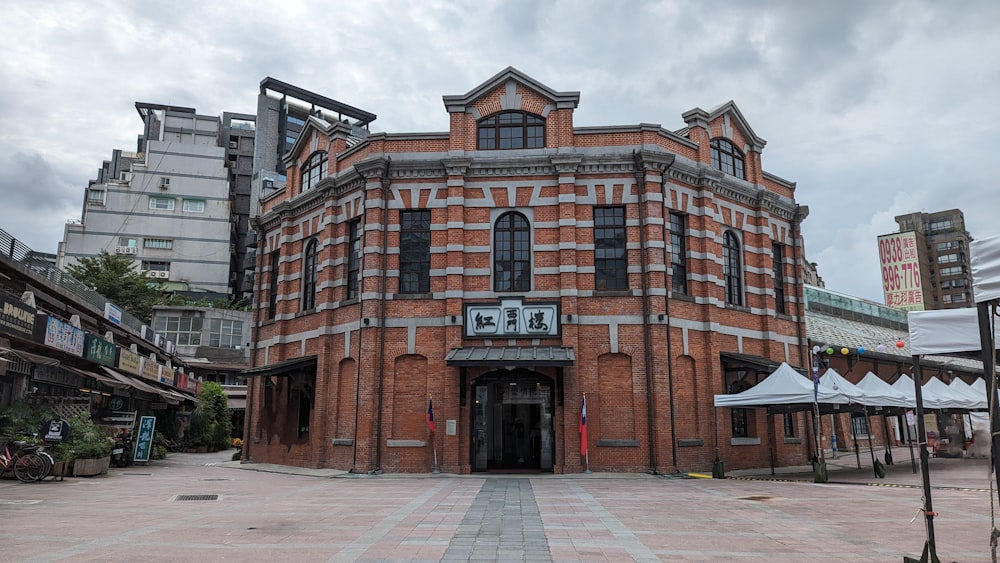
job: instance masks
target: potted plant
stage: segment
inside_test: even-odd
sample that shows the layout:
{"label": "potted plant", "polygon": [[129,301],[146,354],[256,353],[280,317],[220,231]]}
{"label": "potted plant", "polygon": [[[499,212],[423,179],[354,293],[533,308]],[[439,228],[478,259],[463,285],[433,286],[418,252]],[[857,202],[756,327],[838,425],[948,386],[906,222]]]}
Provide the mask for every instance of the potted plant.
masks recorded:
{"label": "potted plant", "polygon": [[107,473],[109,467],[113,440],[104,430],[92,421],[89,412],[84,412],[73,417],[71,424],[73,431],[69,442],[60,446],[57,451],[65,446],[65,457],[72,457],[73,476],[89,476]]}

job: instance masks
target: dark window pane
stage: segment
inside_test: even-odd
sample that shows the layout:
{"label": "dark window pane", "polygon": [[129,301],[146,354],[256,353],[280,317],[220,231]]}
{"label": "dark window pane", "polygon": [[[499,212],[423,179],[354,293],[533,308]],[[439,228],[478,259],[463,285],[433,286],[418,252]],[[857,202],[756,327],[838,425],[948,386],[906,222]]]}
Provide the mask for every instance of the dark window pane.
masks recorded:
{"label": "dark window pane", "polygon": [[401,216],[400,257],[400,293],[426,293],[430,291],[429,277],[430,265],[430,211],[421,210],[419,211],[402,211]]}
{"label": "dark window pane", "polygon": [[712,139],[710,143],[711,162],[713,167],[727,174],[735,176],[745,180],[744,169],[744,158],[742,152],[738,149],[729,141],[725,139]]}
{"label": "dark window pane", "polygon": [[501,216],[497,221],[494,234],[494,291],[529,291],[531,284],[531,276],[530,227],[525,217],[519,213],[510,212]]}
{"label": "dark window pane", "polygon": [[545,144],[545,121],[540,117],[518,111],[506,111],[481,120],[477,123],[477,148],[481,150],[500,149],[509,150],[527,148],[543,148]]}
{"label": "dark window pane", "polygon": [[627,289],[627,240],[625,228],[625,216],[623,207],[594,207],[595,289]]}

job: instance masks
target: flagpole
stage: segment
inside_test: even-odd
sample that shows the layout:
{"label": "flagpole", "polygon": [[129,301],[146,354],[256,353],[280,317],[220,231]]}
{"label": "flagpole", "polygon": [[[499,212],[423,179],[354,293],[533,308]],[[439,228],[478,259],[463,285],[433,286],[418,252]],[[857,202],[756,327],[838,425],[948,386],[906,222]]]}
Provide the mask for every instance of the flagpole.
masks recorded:
{"label": "flagpole", "polygon": [[589,467],[589,444],[587,443],[588,435],[587,431],[586,408],[586,393],[583,393],[580,424],[581,444],[584,454],[585,467],[583,473],[588,474],[592,473]]}
{"label": "flagpole", "polygon": [[441,472],[438,466],[438,461],[436,447],[436,429],[433,416],[433,401],[432,396],[429,395],[428,409],[426,417],[432,445],[433,457],[433,463],[432,474],[440,474]]}

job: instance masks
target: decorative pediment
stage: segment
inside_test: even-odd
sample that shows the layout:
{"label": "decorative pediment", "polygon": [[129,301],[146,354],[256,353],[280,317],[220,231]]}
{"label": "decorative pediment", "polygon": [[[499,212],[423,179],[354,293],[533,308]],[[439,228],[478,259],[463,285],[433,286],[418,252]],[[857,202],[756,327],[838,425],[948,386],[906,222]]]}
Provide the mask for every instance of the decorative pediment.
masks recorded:
{"label": "decorative pediment", "polygon": [[[448,113],[482,113],[478,107],[490,107],[496,111],[511,110],[525,110],[544,115],[554,109],[575,109],[579,103],[580,92],[558,92],[544,85],[513,67],[508,67],[499,73],[465,94],[444,96],[443,100]],[[535,100],[526,100],[525,92],[530,92]],[[492,98],[487,102],[486,97]]]}
{"label": "decorative pediment", "polygon": [[[760,152],[766,144],[765,140],[756,135],[734,101],[731,100],[708,111],[698,108],[694,108],[681,115],[689,127],[700,127],[708,130],[710,124],[720,118],[724,120],[723,129],[730,128],[738,130],[747,143],[749,150]],[[728,131],[725,136],[732,138],[732,134]]]}

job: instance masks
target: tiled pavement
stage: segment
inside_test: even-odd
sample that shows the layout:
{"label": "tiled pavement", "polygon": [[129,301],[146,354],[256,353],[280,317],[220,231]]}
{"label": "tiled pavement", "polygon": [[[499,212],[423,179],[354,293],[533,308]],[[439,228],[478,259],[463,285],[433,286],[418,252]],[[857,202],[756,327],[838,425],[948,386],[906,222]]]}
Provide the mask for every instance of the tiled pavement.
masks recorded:
{"label": "tiled pavement", "polygon": [[[303,471],[277,466],[226,463],[230,454],[172,454],[168,460],[109,472],[108,476],[31,484],[0,480],[0,561],[353,561],[902,561],[904,555],[918,555],[926,537],[922,518],[912,519],[921,505],[920,475],[912,472],[907,450],[897,450],[885,480],[873,477],[870,460],[858,471],[853,455],[830,461],[830,483],[813,484],[810,472],[734,472],[732,479],[722,480],[611,474],[524,476],[385,475],[374,477],[351,477],[335,471]],[[991,500],[996,501],[986,459],[931,459],[937,552],[943,561],[990,561]],[[217,500],[176,500],[179,495],[219,495]]]}

